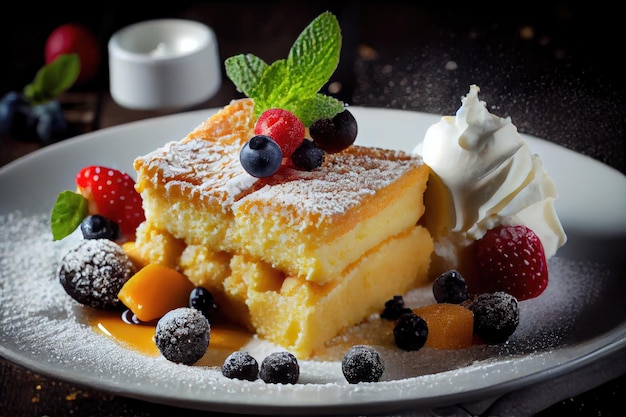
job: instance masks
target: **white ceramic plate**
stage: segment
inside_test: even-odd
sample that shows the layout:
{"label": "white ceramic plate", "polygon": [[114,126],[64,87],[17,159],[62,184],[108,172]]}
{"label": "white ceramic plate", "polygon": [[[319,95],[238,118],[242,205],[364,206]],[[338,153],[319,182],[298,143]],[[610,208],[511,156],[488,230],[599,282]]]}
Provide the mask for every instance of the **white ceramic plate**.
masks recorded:
{"label": "white ceramic plate", "polygon": [[[570,240],[550,262],[550,285],[540,298],[521,302],[521,323],[513,337],[503,346],[458,352],[447,352],[424,349],[404,355],[388,355],[384,382],[350,385],[341,376],[339,363],[302,362],[300,382],[292,386],[228,380],[220,375],[219,370],[173,364],[160,357],[150,358],[125,348],[80,322],[81,309],[61,290],[54,271],[68,243],[51,241],[45,221],[59,191],[74,188],[74,174],[85,165],[101,164],[132,172],[133,157],[149,152],[167,141],[179,139],[216,110],[203,110],[131,123],[87,134],[42,149],[0,169],[0,354],[37,372],[82,385],[148,401],[205,410],[262,414],[371,414],[410,409],[419,410],[495,397],[573,371],[626,347],[626,317],[623,252],[626,236],[626,176],[599,162],[543,140],[524,136],[531,148],[542,157],[545,167],[557,184],[560,196],[556,206]],[[411,151],[438,116],[415,112],[351,107],[359,125],[358,143]],[[41,220],[33,227],[32,215]]]}

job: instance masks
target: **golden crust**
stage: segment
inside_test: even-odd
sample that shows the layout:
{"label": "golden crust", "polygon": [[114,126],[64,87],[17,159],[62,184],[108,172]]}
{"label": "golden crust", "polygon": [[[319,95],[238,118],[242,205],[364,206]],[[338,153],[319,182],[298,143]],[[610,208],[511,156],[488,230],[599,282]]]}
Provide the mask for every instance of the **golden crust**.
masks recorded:
{"label": "golden crust", "polygon": [[[165,262],[176,267],[197,285],[208,286],[228,318],[305,357],[322,348],[323,343],[342,329],[363,320],[392,296],[424,283],[433,247],[428,231],[417,225],[424,211],[423,198],[429,171],[421,159],[402,152],[354,145],[339,153],[326,154],[323,165],[311,171],[303,171],[284,166],[271,177],[258,179],[245,172],[239,161],[239,151],[254,133],[253,100],[244,99],[233,101],[201,124],[181,140],[171,142],[135,160],[137,175],[136,187],[142,196],[147,220],[140,230],[136,244],[137,251],[146,255],[151,262]],[[358,305],[347,303],[352,296],[358,297]]]}

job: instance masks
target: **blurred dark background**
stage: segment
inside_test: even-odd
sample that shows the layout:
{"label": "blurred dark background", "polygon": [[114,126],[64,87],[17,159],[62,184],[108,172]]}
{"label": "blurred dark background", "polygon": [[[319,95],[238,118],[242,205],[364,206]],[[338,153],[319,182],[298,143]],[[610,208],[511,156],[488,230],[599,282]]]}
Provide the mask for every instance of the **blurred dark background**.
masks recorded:
{"label": "blurred dark background", "polygon": [[[153,2],[147,7],[119,1],[76,4],[14,2],[0,17],[3,57],[0,69],[0,94],[24,87],[43,64],[43,50],[46,38],[58,24],[80,22],[91,28],[98,37],[103,53],[102,67],[96,79],[85,85],[75,86],[74,90],[107,92],[108,88],[107,41],[116,30],[138,21],[167,17],[189,18],[207,23],[216,33],[222,59],[235,54],[251,52],[270,62],[284,57],[296,36],[315,16],[325,10],[331,10],[339,17],[344,35],[343,57],[334,78],[342,81],[342,91],[336,94],[353,105],[399,108],[442,114],[454,113],[471,82],[481,86],[481,97],[501,115],[511,115],[520,131],[550,140],[591,156],[624,172],[624,101],[626,86],[622,61],[624,33],[622,16],[607,2],[472,2],[452,4],[438,2],[329,0],[311,2],[275,1],[179,1],[162,4]],[[226,78],[223,87],[211,101],[200,106],[221,106],[237,93]],[[127,117],[136,118],[150,115],[129,111]],[[116,122],[105,121],[96,127],[104,127]]]}
{"label": "blurred dark background", "polygon": [[[353,105],[414,110],[439,114],[453,114],[473,82],[481,87],[481,97],[495,114],[510,116],[521,132],[543,138],[597,159],[625,174],[626,84],[623,61],[625,39],[623,17],[609,2],[470,2],[460,3],[403,1],[205,1],[182,1],[139,4],[131,2],[37,2],[13,2],[0,13],[0,38],[3,44],[0,71],[0,97],[11,90],[22,90],[44,63],[43,49],[47,37],[58,25],[75,22],[87,25],[98,37],[104,61],[95,80],[71,88],[71,95],[93,99],[93,115],[89,129],[98,129],[159,114],[120,108],[108,95],[107,41],[114,32],[134,22],[165,17],[187,18],[204,22],[215,30],[222,59],[240,53],[254,53],[268,62],[285,57],[296,36],[318,14],[328,9],[338,15],[344,36],[341,62],[332,80],[342,87],[331,93]],[[24,408],[24,415],[53,415],[146,416],[155,414],[182,415],[202,415],[78,388],[33,373],[1,360],[0,415]],[[552,406],[536,416],[623,416],[626,378],[622,377]],[[194,108],[220,107],[238,95],[227,77],[216,96]]]}

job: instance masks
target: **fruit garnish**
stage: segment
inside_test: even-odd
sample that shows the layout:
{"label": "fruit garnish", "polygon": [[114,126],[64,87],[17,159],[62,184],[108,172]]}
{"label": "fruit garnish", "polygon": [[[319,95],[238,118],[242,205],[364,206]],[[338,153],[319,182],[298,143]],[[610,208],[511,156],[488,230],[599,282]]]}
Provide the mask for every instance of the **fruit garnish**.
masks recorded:
{"label": "fruit garnish", "polygon": [[140,321],[147,322],[158,319],[169,311],[179,307],[188,307],[190,294],[195,287],[183,274],[171,268],[157,264],[148,264],[131,277],[121,288],[117,296],[123,304],[131,310]]}
{"label": "fruit garnish", "polygon": [[292,46],[286,59],[278,60],[269,65],[260,58],[252,54],[241,54],[230,57],[225,61],[225,72],[238,90],[254,100],[255,104],[255,116],[259,117],[263,112],[271,108],[280,108],[288,110],[293,113],[308,127],[316,120],[330,118],[344,110],[344,103],[332,97],[319,93],[319,91],[328,81],[338,65],[342,40],[340,27],[335,16],[329,12],[324,12],[313,20],[298,37]]}
{"label": "fruit garnish", "polygon": [[300,372],[299,364],[296,357],[292,353],[285,351],[280,351],[271,353],[263,359],[260,367],[259,376],[265,383],[296,384],[299,378]]}
{"label": "fruit garnish", "polygon": [[474,316],[471,310],[458,304],[446,303],[437,303],[416,308],[412,311],[427,322],[428,330],[428,337],[425,343],[426,347],[441,349],[458,349],[470,347],[473,341]]}
{"label": "fruit garnish", "polygon": [[89,239],[80,241],[78,245],[71,250],[63,257],[58,273],[58,279],[67,294],[80,303],[96,309],[117,309],[123,305],[118,297],[118,293],[123,286],[133,275],[137,269],[119,245],[107,239]]}
{"label": "fruit garnish", "polygon": [[502,225],[487,231],[483,237],[475,242],[475,253],[478,284],[482,290],[472,292],[489,292],[504,291],[512,295],[520,301],[539,296],[546,288],[548,284],[548,267],[542,243],[536,234],[524,225],[512,226]]}
{"label": "fruit garnish", "polygon": [[129,175],[116,169],[100,166],[87,166],[78,172],[75,179],[78,192],[64,191],[59,194],[51,215],[51,227],[54,240],[60,240],[72,233],[88,214],[98,214],[119,224],[122,237],[128,239],[133,237],[139,224],[145,220],[141,196],[134,188],[135,182]]}
{"label": "fruit garnish", "polygon": [[411,311],[402,315],[395,323],[393,331],[395,344],[401,349],[408,351],[416,351],[420,349],[425,345],[429,332],[428,326],[425,320]]}
{"label": "fruit garnish", "polygon": [[120,238],[120,231],[119,224],[98,214],[90,215],[84,218],[80,225],[81,231],[84,239],[108,239],[114,241]]}
{"label": "fruit garnish", "polygon": [[228,356],[224,361],[221,368],[222,375],[231,379],[254,381],[258,379],[259,365],[255,358],[245,351],[235,351]]}
{"label": "fruit garnish", "polygon": [[65,54],[59,56],[53,61],[39,69],[33,81],[24,87],[22,92],[10,91],[0,98],[0,136],[10,136],[20,140],[40,142],[43,146],[65,138],[68,134],[68,125],[60,103],[56,98],[75,83],[79,72],[79,57],[75,54]]}
{"label": "fruit garnish", "polygon": [[306,129],[303,123],[291,112],[285,109],[273,108],[263,112],[256,122],[254,129],[255,135],[265,135],[270,137],[277,142],[281,149],[283,158],[291,157],[293,153],[300,145],[304,139]]}
{"label": "fruit garnish", "polygon": [[255,135],[243,146],[240,152],[240,161],[244,169],[251,175],[258,178],[268,177],[276,173],[282,164],[283,156],[280,146],[271,137],[264,135]]}
{"label": "fruit garnish", "polygon": [[213,295],[209,290],[201,286],[197,286],[190,292],[189,297],[189,306],[198,310],[202,312],[207,318],[211,322],[216,312],[217,308]]}
{"label": "fruit garnish", "polygon": [[310,126],[309,131],[311,137],[317,144],[320,148],[329,153],[334,153],[339,152],[349,147],[355,142],[358,132],[358,128],[356,120],[349,110],[344,110],[331,118],[322,118],[317,120]]}
{"label": "fruit garnish", "polygon": [[386,301],[384,309],[380,316],[383,319],[392,321],[396,320],[406,313],[410,313],[413,311],[411,309],[405,306],[403,296],[399,295],[395,295],[393,298]]}
{"label": "fruit garnish", "polygon": [[519,314],[520,316],[518,301],[515,297],[508,293],[503,291],[499,291],[492,293],[483,293],[471,296],[462,305],[471,310],[474,316],[474,322],[473,333],[485,342],[489,344],[496,344],[504,342],[514,333],[519,323]]}
{"label": "fruit garnish", "polygon": [[457,270],[449,270],[437,277],[433,283],[433,295],[438,303],[443,303],[460,304],[468,298],[468,287],[466,282],[462,275]]}
{"label": "fruit garnish", "polygon": [[79,59],[79,64],[80,71],[77,79],[77,83],[82,84],[94,79],[99,70],[102,59],[102,52],[98,41],[95,35],[90,29],[83,25],[74,23],[68,23],[57,27],[51,32],[46,40],[44,51],[45,63],[53,62],[59,55],[72,53],[77,55]]}
{"label": "fruit garnish", "polygon": [[372,347],[367,345],[355,345],[349,349],[342,359],[342,372],[348,383],[353,384],[361,382],[378,382],[383,374],[385,367],[379,352]]}
{"label": "fruit garnish", "polygon": [[291,156],[291,163],[297,168],[301,170],[310,171],[322,165],[325,157],[325,152],[320,148],[317,145],[314,141],[308,140],[304,140]]}
{"label": "fruit garnish", "polygon": [[210,325],[207,319],[202,313],[195,309],[190,307],[181,307],[167,312],[157,323],[155,333],[155,342],[162,355],[168,360],[173,362],[187,365],[191,365],[195,363],[203,357],[207,350],[210,342]]}

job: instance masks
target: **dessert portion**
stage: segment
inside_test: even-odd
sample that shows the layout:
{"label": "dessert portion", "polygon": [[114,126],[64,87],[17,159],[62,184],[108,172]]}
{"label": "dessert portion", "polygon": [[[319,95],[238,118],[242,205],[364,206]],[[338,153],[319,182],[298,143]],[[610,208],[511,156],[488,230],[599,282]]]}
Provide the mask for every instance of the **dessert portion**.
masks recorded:
{"label": "dessert portion", "polygon": [[502,225],[509,226],[523,225],[536,234],[540,241],[546,258],[552,257],[565,242],[566,237],[554,207],[554,200],[558,197],[555,184],[543,167],[540,157],[533,153],[523,140],[509,117],[503,118],[489,112],[484,101],[478,99],[479,86],[472,85],[455,116],[444,116],[439,122],[428,129],[423,142],[415,149],[415,153],[421,155],[431,171],[425,199],[427,207],[423,221],[435,240],[435,252],[431,273],[436,275],[452,268],[458,269],[468,278],[475,275],[474,243],[482,238],[486,232]]}
{"label": "dessert portion", "polygon": [[310,357],[327,340],[378,311],[387,299],[425,283],[433,245],[428,231],[417,224],[424,210],[423,197],[429,170],[419,158],[395,151],[352,145],[340,152],[327,154],[321,166],[310,171],[283,166],[277,173],[265,178],[252,177],[239,162],[240,149],[254,136],[254,103],[252,99],[239,99],[226,106],[179,141],[169,143],[135,160],[137,175],[136,187],[142,198],[146,221],[138,230],[135,251],[148,263],[161,263],[179,270],[197,286],[204,286],[212,293],[225,316],[301,357]]}
{"label": "dessert portion", "polygon": [[[547,261],[566,240],[554,208],[555,187],[539,160],[522,140],[511,120],[490,114],[472,85],[455,117],[446,117],[430,128],[416,154],[354,145],[358,123],[342,101],[317,93],[337,65],[341,40],[337,20],[326,12],[313,21],[297,39],[287,59],[268,64],[250,54],[226,59],[227,74],[246,98],[235,99],[180,138],[135,159],[136,183],[129,175],[104,166],[86,166],[76,176],[77,191],[62,191],[52,213],[53,239],[62,239],[80,225],[84,238],[97,248],[114,247],[119,254],[105,258],[94,273],[90,252],[79,250],[80,259],[65,257],[59,277],[69,295],[86,306],[103,309],[128,308],[121,316],[129,324],[155,324],[155,342],[161,354],[170,361],[193,365],[205,356],[221,317],[286,350],[268,355],[261,364],[244,349],[245,342],[232,344],[222,367],[223,377],[289,384],[299,381],[298,359],[337,359],[336,348],[341,349],[343,371],[348,383],[379,381],[385,368],[373,345],[413,352],[422,348],[463,349],[478,343],[497,344],[506,342],[519,325],[519,301],[539,296],[548,284]],[[405,306],[404,295],[419,288],[432,288],[433,302],[425,305]],[[356,324],[376,326],[378,334],[358,333]],[[98,290],[87,300],[82,289],[93,283]],[[115,276],[104,278],[101,270],[112,270]],[[103,293],[108,296],[106,305],[98,304]],[[76,284],[64,285],[73,276]]]}

